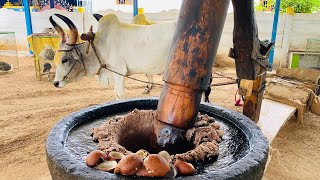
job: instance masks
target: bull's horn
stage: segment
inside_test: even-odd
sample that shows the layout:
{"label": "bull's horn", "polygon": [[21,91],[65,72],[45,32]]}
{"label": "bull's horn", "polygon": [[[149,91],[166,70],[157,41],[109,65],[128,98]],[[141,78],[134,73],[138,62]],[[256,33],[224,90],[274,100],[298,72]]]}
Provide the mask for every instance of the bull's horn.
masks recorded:
{"label": "bull's horn", "polygon": [[78,36],[78,32],[77,28],[72,21],[68,18],[64,16],[59,14],[54,14],[58,17],[65,22],[68,26],[70,30],[70,38],[68,43],[72,45],[75,44],[76,44]]}
{"label": "bull's horn", "polygon": [[64,43],[66,42],[66,35],[64,31],[61,27],[62,26],[59,26],[53,19],[51,15],[49,18],[49,20],[58,33],[61,39],[61,42]]}
{"label": "bull's horn", "polygon": [[93,14],[93,15],[98,22],[99,22],[99,21],[103,16],[99,14]]}

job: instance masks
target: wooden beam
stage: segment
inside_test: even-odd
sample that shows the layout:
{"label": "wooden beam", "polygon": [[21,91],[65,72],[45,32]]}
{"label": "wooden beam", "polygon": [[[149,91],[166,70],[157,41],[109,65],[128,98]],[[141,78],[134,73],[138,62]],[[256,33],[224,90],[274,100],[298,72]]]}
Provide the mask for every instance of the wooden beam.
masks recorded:
{"label": "wooden beam", "polygon": [[254,14],[254,0],[232,0],[233,5],[234,9],[234,19],[233,42],[234,45],[233,50],[231,57],[235,59],[236,69],[238,79],[242,79],[255,80],[257,77],[257,67],[258,65],[252,58],[253,53],[259,52],[260,46],[258,34],[258,30]]}
{"label": "wooden beam", "polygon": [[253,84],[247,83],[243,83],[239,85],[240,93],[245,96],[244,104],[243,109],[243,114],[258,123],[265,85],[267,67],[268,69],[267,58],[272,47],[272,44],[264,41],[260,41],[258,35],[258,30],[254,12],[254,0],[232,0],[234,8],[234,26],[233,39],[234,49],[231,49],[230,56],[234,58],[236,62],[236,69],[238,78],[242,80],[244,79],[249,80],[253,80]]}

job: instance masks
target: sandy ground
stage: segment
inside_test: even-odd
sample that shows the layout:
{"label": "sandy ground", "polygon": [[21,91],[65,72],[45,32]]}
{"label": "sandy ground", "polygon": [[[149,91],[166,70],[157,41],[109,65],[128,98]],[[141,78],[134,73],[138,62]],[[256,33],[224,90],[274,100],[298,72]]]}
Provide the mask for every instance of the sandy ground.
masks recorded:
{"label": "sandy ground", "polygon": [[[86,107],[110,101],[116,99],[111,85],[103,89],[98,86],[95,79],[84,79],[80,83],[70,84],[63,89],[54,88],[53,85],[45,80],[39,82],[35,77],[32,58],[20,58],[20,69],[17,73],[0,75],[0,180],[25,179],[51,179],[46,163],[45,150],[45,145],[47,136],[51,129],[61,118],[70,113]],[[320,156],[319,152],[320,148],[320,118],[310,114],[305,114],[305,124],[301,125],[292,119],[285,125],[272,144],[274,151],[271,162],[265,174],[265,179],[320,179]],[[234,107],[234,95],[236,91],[236,85],[227,85],[229,86],[214,87],[210,98],[213,103],[241,112],[241,107]],[[153,96],[159,96],[161,88],[157,87],[152,90],[150,94],[146,95],[142,94],[144,85],[141,83],[126,80],[126,98]],[[220,68],[215,71],[221,71],[228,75],[235,76],[234,70]],[[155,81],[161,83],[161,76],[156,76]],[[134,76],[141,79],[147,79],[142,75]],[[220,79],[213,82],[225,81]]]}

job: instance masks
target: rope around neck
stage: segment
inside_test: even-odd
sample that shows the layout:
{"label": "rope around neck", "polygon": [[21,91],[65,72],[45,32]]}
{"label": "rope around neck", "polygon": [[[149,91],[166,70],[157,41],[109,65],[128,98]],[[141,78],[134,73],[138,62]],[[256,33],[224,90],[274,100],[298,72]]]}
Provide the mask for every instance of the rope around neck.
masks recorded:
{"label": "rope around neck", "polygon": [[[93,50],[99,62],[100,66],[98,72],[95,74],[100,75],[102,69],[105,69],[111,72],[124,77],[132,80],[148,84],[157,85],[161,87],[165,86],[164,85],[159,83],[153,83],[138,79],[131,77],[130,77],[127,75],[122,74],[115,71],[107,67],[107,65],[103,63],[98,55],[95,47],[92,40],[89,40],[89,44],[90,43]],[[230,77],[228,77],[219,73],[214,73],[221,76],[225,78],[227,78],[233,80],[233,81],[221,83],[212,84],[209,86],[221,86],[226,85],[235,84],[237,83],[234,78]]]}

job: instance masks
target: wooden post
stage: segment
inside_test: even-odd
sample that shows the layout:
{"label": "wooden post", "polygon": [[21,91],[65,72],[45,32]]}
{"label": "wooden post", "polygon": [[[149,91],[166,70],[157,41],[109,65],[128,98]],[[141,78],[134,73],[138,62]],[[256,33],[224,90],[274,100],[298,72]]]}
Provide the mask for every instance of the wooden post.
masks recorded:
{"label": "wooden post", "polygon": [[257,72],[262,75],[257,77],[257,79],[253,81],[253,83],[252,92],[250,96],[246,96],[244,101],[243,110],[243,114],[248,117],[252,120],[257,123],[259,120],[260,113],[263,97],[264,90],[266,79],[267,70],[263,68],[260,66],[257,67]]}
{"label": "wooden post", "polygon": [[257,77],[257,64],[252,58],[252,54],[255,52],[259,52],[259,42],[258,31],[256,22],[254,14],[254,0],[232,0],[233,5],[234,9],[234,22],[233,41],[234,47],[232,55],[236,62],[236,67],[237,77],[241,79],[255,80]]}
{"label": "wooden post", "polygon": [[161,94],[157,111],[159,120],[167,124],[172,125],[178,128],[185,129],[193,125],[193,121],[198,112],[202,93],[207,87],[212,69],[213,61],[215,57],[222,32],[229,4],[229,0],[183,0],[177,27],[165,71],[163,77],[164,82],[164,87]]}
{"label": "wooden post", "polygon": [[[234,9],[234,28],[233,37],[234,49],[232,49],[231,55],[236,61],[236,69],[238,78],[242,80],[246,79],[248,83],[241,83],[239,88],[245,97],[243,109],[243,114],[251,119],[257,123],[259,119],[261,106],[263,98],[263,95],[266,77],[266,67],[260,65],[264,63],[258,63],[261,59],[261,57],[265,57],[270,51],[269,50],[271,46],[265,47],[260,45],[258,34],[258,30],[255,18],[254,11],[254,0],[232,0],[233,5]],[[248,80],[254,81],[253,83],[248,82]],[[247,85],[251,83],[251,86]]]}

